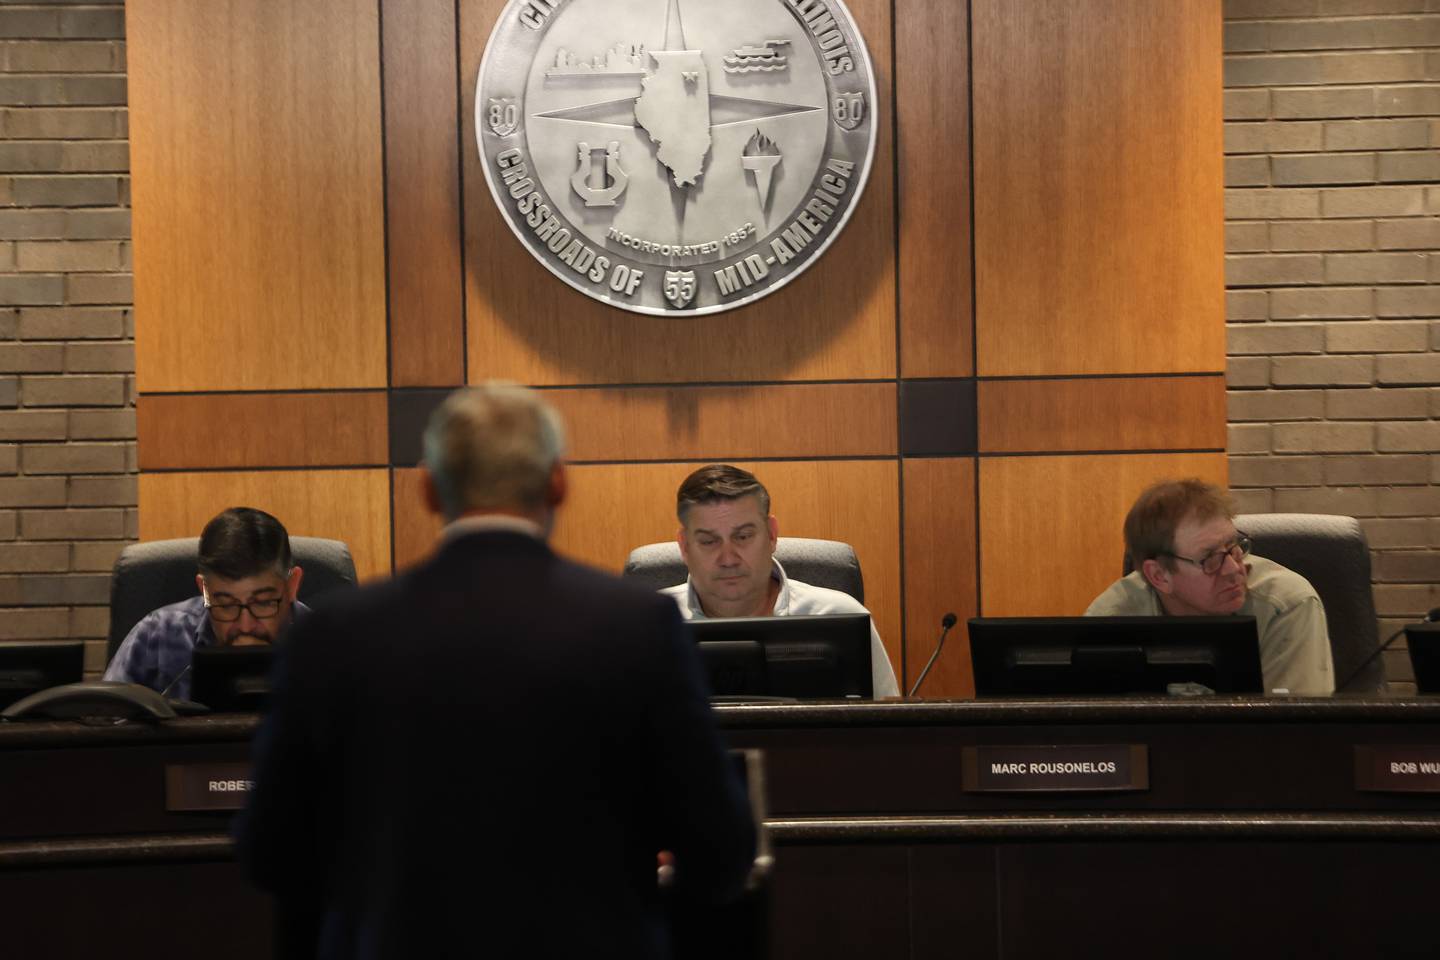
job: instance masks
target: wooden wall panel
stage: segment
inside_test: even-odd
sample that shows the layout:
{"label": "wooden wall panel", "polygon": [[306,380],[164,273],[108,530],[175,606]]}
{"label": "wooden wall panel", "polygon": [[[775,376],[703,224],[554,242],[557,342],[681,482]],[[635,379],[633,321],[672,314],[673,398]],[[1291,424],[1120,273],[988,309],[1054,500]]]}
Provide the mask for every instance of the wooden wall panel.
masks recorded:
{"label": "wooden wall panel", "polygon": [[254,394],[198,394],[141,396],[137,403],[137,446],[140,470],[376,465],[388,462],[385,393],[375,392]]}
{"label": "wooden wall panel", "polygon": [[[571,497],[554,534],[559,550],[617,571],[632,546],[674,536],[673,490],[699,460],[747,458],[774,493],[782,534],[846,539],[860,552],[870,606],[898,669],[907,643],[910,682],[932,650],[940,614],[1077,613],[1118,571],[1123,512],[1145,482],[1183,472],[1224,480],[1223,453],[897,459],[897,375],[904,373],[916,409],[965,410],[976,386],[980,448],[991,453],[1224,447],[1219,0],[892,0],[852,2],[877,70],[879,143],[866,193],[845,231],[821,260],[781,292],[724,315],[679,320],[635,315],[597,304],[558,282],[519,245],[493,205],[474,144],[474,88],[484,44],[505,0],[256,0],[252,3],[129,0],[141,460],[140,482],[141,536],[193,535],[219,508],[248,501],[277,513],[295,533],[346,538],[365,576],[388,571],[392,553],[403,567],[432,549],[440,524],[422,510],[418,469],[390,469],[381,390],[501,377],[545,387],[572,425]],[[969,694],[971,678],[960,626],[925,689],[927,696]],[[921,457],[975,449],[966,430],[923,431],[906,422]],[[1102,376],[1091,380],[952,380],[980,376]],[[974,74],[974,168],[971,155],[967,68]],[[1104,379],[1117,373],[1212,375],[1208,377]],[[972,344],[971,289],[979,306]],[[975,275],[970,275],[973,194]]]}
{"label": "wooden wall panel", "polygon": [[972,376],[972,300],[968,3],[927,0],[895,0],[897,105],[900,250],[900,372],[907,377]]}
{"label": "wooden wall panel", "polygon": [[905,559],[906,667],[901,689],[908,691],[923,670],[940,635],[942,616],[953,611],[959,619],[918,695],[927,698],[969,698],[974,692],[966,621],[979,611],[976,587],[975,459],[905,459],[902,468]]}
{"label": "wooden wall panel", "polygon": [[[563,508],[554,531],[555,548],[581,561],[619,573],[631,549],[644,544],[674,539],[678,525],[674,512],[675,494],[681,480],[700,464],[686,463],[664,463],[656,464],[605,464],[572,466],[569,471],[569,499]],[[769,485],[769,477],[761,472],[761,480]]]}
{"label": "wooden wall panel", "polygon": [[390,570],[389,472],[382,469],[357,470],[148,473],[139,477],[140,540],[198,536],[207,521],[222,510],[234,506],[249,506],[268,511],[280,520],[291,535],[327,537],[347,542],[361,579],[387,574]]}
{"label": "wooden wall panel", "polygon": [[763,457],[815,457],[895,455],[897,449],[894,383],[868,384],[803,384],[775,386],[553,390],[544,395],[563,415],[570,440],[569,459],[573,461],[616,459],[657,460]]}
{"label": "wooden wall panel", "polygon": [[456,13],[453,0],[383,0],[382,4],[391,380],[394,386],[434,386],[460,384],[464,379],[463,285],[460,243],[459,140],[456,77]]}
{"label": "wooden wall panel", "polygon": [[1042,452],[1057,451],[1225,449],[1226,443],[1226,401],[1224,377],[1220,375],[1205,377],[1177,377],[1047,380],[983,381],[978,383],[978,448],[983,452]]}
{"label": "wooden wall panel", "polygon": [[395,568],[399,570],[412,565],[428,556],[437,544],[442,525],[439,516],[431,513],[424,507],[423,490],[423,469],[416,467],[393,469],[392,504]]}
{"label": "wooden wall panel", "polygon": [[[820,260],[790,285],[754,304],[717,315],[680,319],[639,315],[602,305],[559,282],[522,247],[495,207],[481,169],[475,142],[473,98],[483,47],[505,0],[461,0],[461,85],[465,97],[463,134],[469,372],[471,382],[497,377],[536,385],[715,381],[884,378],[895,374],[894,255],[891,125],[888,115],[877,113],[879,138],[867,190],[846,228]],[[858,0],[848,5],[866,39],[874,63],[881,105],[890,103],[890,9],[887,0]]]}
{"label": "wooden wall panel", "polygon": [[377,7],[374,0],[329,0],[196,3],[191,0],[134,0],[126,5],[130,116],[138,388],[141,392],[383,386],[386,378],[385,295]]}
{"label": "wooden wall panel", "polygon": [[1071,456],[998,457],[981,459],[979,486],[981,514],[980,544],[982,557],[981,610],[985,616],[1079,615],[1107,585],[1120,575],[1124,550],[1122,522],[1139,491],[1161,479],[1195,476],[1223,485],[1228,481],[1225,453]]}
{"label": "wooden wall panel", "polygon": [[977,372],[981,375],[1224,371],[1221,103],[1221,17],[1219,0],[972,0]]}

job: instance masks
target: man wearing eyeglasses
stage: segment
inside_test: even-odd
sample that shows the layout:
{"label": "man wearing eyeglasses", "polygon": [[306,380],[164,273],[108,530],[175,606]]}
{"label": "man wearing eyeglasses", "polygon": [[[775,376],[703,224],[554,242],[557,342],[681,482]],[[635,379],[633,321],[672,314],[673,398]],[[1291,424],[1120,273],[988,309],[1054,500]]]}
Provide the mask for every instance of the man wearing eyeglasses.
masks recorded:
{"label": "man wearing eyeglasses", "polygon": [[197,577],[198,596],[154,610],[135,625],[119,647],[103,679],[139,683],[178,699],[188,699],[190,692],[190,667],[194,648],[206,646],[241,646],[272,643],[293,616],[309,612],[296,598],[304,572],[292,563],[288,534],[282,524],[272,515],[250,507],[229,508],[208,522],[200,538]]}
{"label": "man wearing eyeglasses", "polygon": [[1329,695],[1335,688],[1330,644],[1323,605],[1308,580],[1275,562],[1250,554],[1251,540],[1235,528],[1233,503],[1224,490],[1197,479],[1162,482],[1143,491],[1125,518],[1125,543],[1135,569],[1099,595],[1085,612],[1091,616],[1219,615],[1236,614],[1256,617],[1265,689],[1299,695]]}

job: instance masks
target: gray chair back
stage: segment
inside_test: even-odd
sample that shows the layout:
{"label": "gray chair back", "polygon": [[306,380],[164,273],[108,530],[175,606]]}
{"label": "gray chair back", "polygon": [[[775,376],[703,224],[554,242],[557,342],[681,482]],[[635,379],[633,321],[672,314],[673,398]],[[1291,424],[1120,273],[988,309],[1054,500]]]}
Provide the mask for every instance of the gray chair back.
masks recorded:
{"label": "gray chair back", "polygon": [[[779,537],[775,557],[785,568],[787,576],[809,584],[839,590],[864,603],[863,577],[853,548],[846,543],[829,540],[787,537]],[[651,586],[657,590],[685,582],[688,574],[676,542],[669,541],[642,546],[631,551],[622,575]]]}
{"label": "gray chair back", "polygon": [[[107,648],[107,663],[111,660],[124,638],[139,620],[157,608],[195,596],[199,537],[136,543],[124,548],[115,563],[112,574],[110,601],[110,624]],[[355,567],[348,546],[342,541],[309,537],[290,537],[292,558],[304,571],[299,598],[308,604],[329,591],[356,583]]]}
{"label": "gray chair back", "polygon": [[[1254,553],[1290,568],[1305,577],[1315,589],[1325,608],[1337,684],[1349,677],[1378,647],[1378,628],[1371,581],[1371,558],[1368,542],[1358,522],[1353,517],[1317,514],[1276,513],[1240,515],[1235,518],[1236,528],[1252,537]],[[1384,664],[1379,657],[1343,688],[1346,693],[1378,693],[1385,689]]]}

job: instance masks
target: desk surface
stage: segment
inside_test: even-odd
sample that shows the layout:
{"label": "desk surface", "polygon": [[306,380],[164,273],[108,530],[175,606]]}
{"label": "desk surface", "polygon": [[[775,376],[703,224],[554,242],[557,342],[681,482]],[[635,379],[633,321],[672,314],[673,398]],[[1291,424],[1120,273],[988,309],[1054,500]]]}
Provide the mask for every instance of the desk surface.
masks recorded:
{"label": "desk surface", "polygon": [[[1440,753],[1440,699],[1246,698],[758,704],[717,706],[716,714],[732,746],[764,749],[770,829],[775,848],[773,956],[938,958],[964,951],[976,957],[1147,956],[1185,930],[1189,948],[1170,956],[1433,955],[1440,946],[1428,923],[1433,858],[1440,849],[1440,793],[1383,793],[1357,788],[1357,751],[1378,745]],[[262,956],[268,934],[264,900],[244,887],[230,857],[226,813],[166,810],[163,786],[167,766],[223,763],[245,770],[258,717],[218,714],[148,725],[89,727],[74,723],[0,724],[0,892],[22,917],[42,917],[54,898],[83,896],[103,922],[66,927],[74,956],[95,951],[120,928],[137,944],[161,935],[140,923],[157,898],[191,898],[195,929],[244,931],[215,956]],[[1148,787],[1131,792],[1025,795],[974,792],[963,783],[963,756],[979,747],[1098,744],[1143,749],[1148,757]],[[1068,934],[1124,915],[1103,952],[1077,951]],[[1273,917],[1366,916],[1379,927],[1270,922]],[[39,924],[30,936],[54,938],[53,925]]]}
{"label": "desk surface", "polygon": [[[1280,724],[1311,723],[1440,725],[1440,697],[1412,698],[1374,698],[1338,696],[1331,698],[1225,697],[1019,700],[936,700],[822,701],[751,704],[720,704],[713,707],[720,726],[726,730],[943,726],[1047,726],[1077,724]],[[259,716],[247,714],[216,714],[151,724],[142,722],[95,727],[72,722],[0,723],[0,750],[58,746],[203,743],[248,740],[259,725]]]}
{"label": "desk surface", "polygon": [[[799,831],[803,819],[861,818],[878,830],[880,818],[1011,817],[1034,814],[1171,817],[1198,812],[1219,816],[1327,814],[1365,818],[1379,829],[1380,819],[1440,811],[1440,794],[1372,792],[1356,787],[1357,749],[1380,745],[1440,749],[1440,700],[1207,698],[1179,700],[828,702],[717,706],[716,714],[732,747],[764,750],[770,815]],[[30,838],[215,831],[213,813],[166,811],[155,794],[169,764],[247,763],[258,716],[215,715],[99,728],[71,722],[0,724],[0,777],[9,785],[0,800],[0,841]],[[979,747],[1123,744],[1147,753],[1149,786],[1139,792],[1004,794],[975,792],[963,784],[964,751]],[[97,785],[104,785],[105,803],[95,803]],[[958,828],[931,822],[940,834]]]}

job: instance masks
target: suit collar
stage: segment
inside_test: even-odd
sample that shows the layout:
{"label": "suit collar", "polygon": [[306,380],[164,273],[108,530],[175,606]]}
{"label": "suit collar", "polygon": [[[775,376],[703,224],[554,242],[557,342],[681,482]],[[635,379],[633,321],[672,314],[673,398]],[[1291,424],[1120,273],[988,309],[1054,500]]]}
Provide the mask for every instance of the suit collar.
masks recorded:
{"label": "suit collar", "polygon": [[485,514],[474,516],[462,516],[444,526],[443,535],[447,540],[474,532],[490,532],[501,531],[522,533],[539,540],[544,540],[544,532],[540,525],[531,520],[517,516],[501,514]]}
{"label": "suit collar", "polygon": [[452,535],[448,530],[435,556],[437,560],[484,553],[505,552],[520,555],[546,555],[551,553],[548,544],[542,539],[522,530],[497,526],[455,531]]}

